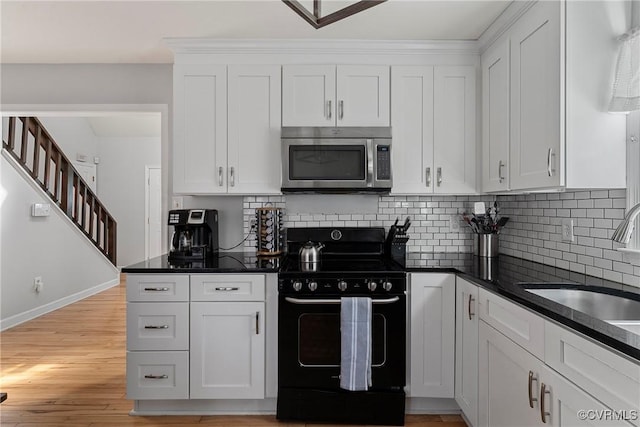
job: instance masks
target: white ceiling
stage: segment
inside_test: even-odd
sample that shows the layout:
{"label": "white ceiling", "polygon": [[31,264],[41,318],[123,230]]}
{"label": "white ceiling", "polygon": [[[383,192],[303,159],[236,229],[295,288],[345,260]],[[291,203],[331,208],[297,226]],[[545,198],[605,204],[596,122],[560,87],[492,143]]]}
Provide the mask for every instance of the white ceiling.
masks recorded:
{"label": "white ceiling", "polygon": [[[476,40],[507,6],[511,0],[391,0],[321,29],[315,30],[280,0],[133,1],[129,0],[102,1],[88,0],[62,1],[0,0],[0,63],[173,63],[173,55],[162,39],[170,37],[233,39],[279,39],[284,38],[307,39],[426,40]],[[324,15],[354,1],[322,0]]]}

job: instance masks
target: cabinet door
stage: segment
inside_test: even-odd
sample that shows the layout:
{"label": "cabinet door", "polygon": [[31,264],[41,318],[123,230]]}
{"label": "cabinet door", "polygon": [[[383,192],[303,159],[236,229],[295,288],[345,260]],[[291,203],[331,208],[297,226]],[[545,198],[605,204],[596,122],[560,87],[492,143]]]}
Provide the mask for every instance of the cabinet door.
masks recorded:
{"label": "cabinet door", "polygon": [[565,146],[561,141],[561,73],[560,2],[548,2],[542,1],[535,4],[513,27],[511,35],[510,55],[511,67],[511,154],[510,184],[512,189],[523,189],[552,187],[563,185],[563,165],[564,157],[561,151]]}
{"label": "cabinet door", "polygon": [[[539,418],[540,425],[546,423],[554,427],[584,426],[631,427],[625,420],[614,418],[616,414],[612,410],[565,378],[550,369],[546,368],[542,370],[540,387],[544,386],[545,392],[543,396],[540,388],[540,398],[544,400],[544,408],[540,409]],[[629,418],[633,417],[630,408],[626,412]],[[623,415],[621,410],[619,416]]]}
{"label": "cabinet door", "polygon": [[173,152],[173,189],[175,193],[198,194],[226,193],[225,173],[227,164],[227,94],[226,66],[191,64],[175,64],[174,69],[174,129]]}
{"label": "cabinet door", "polygon": [[280,65],[243,65],[241,66],[229,66],[228,77],[228,192],[243,194],[280,194],[281,153],[280,148],[281,108],[281,88]]}
{"label": "cabinet door", "polygon": [[433,67],[425,66],[393,66],[391,73],[391,99],[393,143],[392,153],[393,167],[393,194],[417,194],[432,193],[433,187]]}
{"label": "cabinet door", "polygon": [[285,65],[282,69],[282,126],[335,126],[336,108],[335,96],[336,92],[336,65]]}
{"label": "cabinet door", "polygon": [[338,126],[390,126],[390,97],[389,66],[355,65],[351,66],[343,65],[337,67],[337,106],[336,113]]}
{"label": "cabinet door", "polygon": [[415,273],[410,276],[411,287],[410,292],[411,316],[410,385],[410,397],[454,397],[455,307],[455,276],[451,274]]}
{"label": "cabinet door", "polygon": [[478,396],[478,314],[477,308],[478,302],[478,287],[460,278],[456,278],[456,326],[455,373],[455,399],[472,426],[477,424]]}
{"label": "cabinet door", "polygon": [[434,68],[434,193],[476,193],[476,111],[475,66],[443,66]]}
{"label": "cabinet door", "polygon": [[483,54],[481,59],[482,67],[482,109],[483,113],[482,162],[483,171],[482,176],[482,190],[486,192],[493,191],[504,191],[509,189],[509,131],[510,127],[509,100],[509,38],[504,38],[495,42],[493,46]]}
{"label": "cabinet door", "polygon": [[195,399],[263,399],[265,394],[265,355],[264,302],[192,302],[191,308],[190,367],[190,398]]}
{"label": "cabinet door", "polygon": [[540,425],[539,388],[541,362],[522,348],[481,320],[479,326],[479,352],[478,356],[479,364],[479,390],[478,425],[482,427],[523,427]]}

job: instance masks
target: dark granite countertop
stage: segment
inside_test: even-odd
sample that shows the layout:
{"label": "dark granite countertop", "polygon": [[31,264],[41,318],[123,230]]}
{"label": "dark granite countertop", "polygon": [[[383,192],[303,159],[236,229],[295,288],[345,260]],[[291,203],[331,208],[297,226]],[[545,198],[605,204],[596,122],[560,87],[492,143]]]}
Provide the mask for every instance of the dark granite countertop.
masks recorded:
{"label": "dark granite countertop", "polygon": [[[627,330],[524,290],[518,283],[531,283],[543,286],[551,282],[564,284],[568,287],[576,285],[603,287],[616,292],[622,291],[631,293],[640,300],[640,288],[630,286],[558,268],[504,255],[494,258],[485,258],[466,253],[409,253],[407,257],[406,272],[451,272],[480,286],[571,328],[640,361],[640,336]],[[207,260],[184,263],[169,262],[166,254],[152,259],[128,266],[121,270],[125,273],[143,273],[147,274],[168,273],[278,273],[282,258],[259,258],[252,252],[222,252]]]}
{"label": "dark granite countertop", "polygon": [[410,253],[408,257],[406,268],[407,272],[424,272],[447,271],[454,272],[463,278],[547,317],[567,326],[640,361],[640,336],[627,330],[527,291],[519,283],[526,283],[541,287],[548,286],[549,283],[560,284],[564,287],[574,287],[578,285],[604,288],[607,293],[629,292],[625,296],[640,300],[640,288],[630,286],[554,267],[504,255],[494,258],[487,258],[461,253]]}
{"label": "dark granite countertop", "polygon": [[180,273],[184,274],[197,273],[262,273],[277,272],[280,266],[281,257],[264,258],[255,256],[255,252],[220,252],[205,260],[201,261],[177,262],[169,260],[166,254],[122,268],[122,273],[143,273],[147,274],[162,273]]}

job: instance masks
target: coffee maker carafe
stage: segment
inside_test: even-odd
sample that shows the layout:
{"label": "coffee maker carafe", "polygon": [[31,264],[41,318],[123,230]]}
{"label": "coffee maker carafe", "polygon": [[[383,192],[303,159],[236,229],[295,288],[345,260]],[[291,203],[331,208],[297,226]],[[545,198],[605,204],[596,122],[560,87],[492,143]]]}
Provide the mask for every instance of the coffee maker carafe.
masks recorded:
{"label": "coffee maker carafe", "polygon": [[169,253],[169,260],[202,260],[219,251],[218,236],[218,214],[217,210],[194,209],[170,210],[168,224],[174,226]]}

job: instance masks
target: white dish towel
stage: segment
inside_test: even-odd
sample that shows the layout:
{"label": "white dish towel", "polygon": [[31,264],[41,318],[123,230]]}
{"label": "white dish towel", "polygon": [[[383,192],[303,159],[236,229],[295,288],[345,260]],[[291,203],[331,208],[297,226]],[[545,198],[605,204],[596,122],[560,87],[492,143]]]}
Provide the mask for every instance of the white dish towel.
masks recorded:
{"label": "white dish towel", "polygon": [[367,297],[347,297],[341,299],[341,353],[340,386],[344,390],[357,391],[367,390],[371,385],[372,339],[372,299]]}

